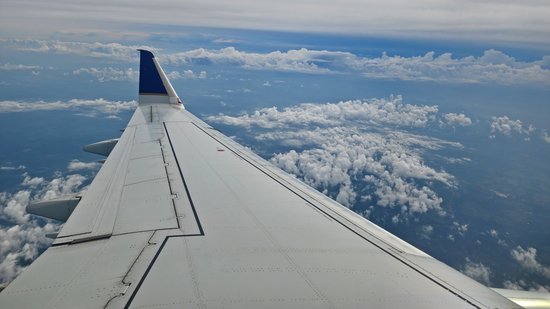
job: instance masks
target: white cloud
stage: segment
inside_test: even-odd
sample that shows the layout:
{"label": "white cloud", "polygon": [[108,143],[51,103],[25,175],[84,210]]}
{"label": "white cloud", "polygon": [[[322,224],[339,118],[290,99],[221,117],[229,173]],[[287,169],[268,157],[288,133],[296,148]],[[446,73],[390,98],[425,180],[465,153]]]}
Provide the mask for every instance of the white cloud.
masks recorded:
{"label": "white cloud", "polygon": [[39,0],[30,0],[23,3],[12,1],[3,4],[2,22],[5,33],[25,33],[29,35],[73,32],[82,35],[103,33],[106,38],[145,35],[149,33],[135,29],[154,29],[148,32],[163,36],[167,31],[156,34],[161,29],[181,29],[176,26],[188,26],[281,31],[350,34],[364,36],[415,39],[435,39],[475,41],[488,44],[503,41],[524,44],[548,45],[550,34],[550,23],[547,18],[550,14],[550,5],[544,1],[457,1],[445,0],[440,1],[418,0],[413,2],[402,0],[379,0],[369,1],[343,0],[338,2],[326,1],[283,0],[275,2],[242,1],[238,0],[229,2],[219,0],[187,2],[165,0],[154,5],[144,0],[135,0],[129,9],[127,3],[108,1],[101,2],[81,1],[67,5],[60,1],[53,1],[51,5],[45,6]]}
{"label": "white cloud", "polygon": [[490,268],[482,263],[477,263],[473,262],[468,258],[466,258],[466,263],[460,272],[462,272],[469,277],[487,286],[491,284],[490,280],[491,272]]}
{"label": "white cloud", "polygon": [[[9,165],[3,165],[5,166],[0,166],[0,170],[3,171],[21,170],[26,169],[26,166],[24,165],[13,166]],[[1,106],[1,102],[0,104]]]}
{"label": "white cloud", "polygon": [[[368,78],[455,83],[493,83],[509,85],[516,84],[533,84],[550,85],[550,67],[544,64],[550,61],[548,57],[529,62],[519,61],[497,50],[486,50],[480,57],[470,56],[454,59],[451,53],[446,53],[436,56],[434,52],[429,52],[424,55],[405,57],[397,55],[389,56],[385,53],[380,57],[362,57],[348,52],[336,51],[302,49],[264,53],[255,53],[240,51],[231,46],[217,50],[211,50],[202,48],[163,56],[162,58],[172,63],[179,64],[186,64],[195,62],[237,65],[247,69],[255,69],[312,73],[326,73],[347,72],[358,73]],[[462,123],[467,119],[461,118]]]}
{"label": "white cloud", "polygon": [[200,71],[199,73],[195,73],[191,70],[185,70],[181,72],[175,71],[168,73],[167,76],[168,78],[173,80],[180,79],[204,79],[208,76],[207,75],[206,71]]}
{"label": "white cloud", "polygon": [[420,236],[425,239],[430,239],[434,229],[433,226],[429,225],[424,225],[421,227]]}
{"label": "white cloud", "polygon": [[453,221],[453,227],[457,232],[460,236],[464,236],[468,230],[468,224],[460,224],[460,223],[455,221],[454,223]]}
{"label": "white cloud", "polygon": [[473,123],[472,122],[470,118],[461,113],[460,114],[454,113],[448,113],[443,116],[447,124],[452,126],[456,125],[465,126],[469,126]]}
{"label": "white cloud", "polygon": [[524,128],[521,120],[513,120],[506,116],[501,117],[492,117],[491,130],[492,133],[500,133],[509,136],[513,133],[524,134],[528,135],[535,130],[531,124],[528,128]]}
{"label": "white cloud", "polygon": [[546,130],[545,130],[542,135],[542,138],[544,142],[549,143],[550,143],[550,136],[547,132]]}
{"label": "white cloud", "polygon": [[71,161],[67,167],[69,171],[88,170],[93,170],[98,169],[101,165],[101,163],[97,162],[82,162],[76,159]]}
{"label": "white cloud", "polygon": [[101,98],[97,99],[93,99],[89,100],[85,99],[72,99],[68,101],[56,101],[50,102],[40,101],[30,102],[8,101],[0,101],[0,113],[19,112],[31,111],[54,110],[81,109],[88,109],[97,112],[111,115],[115,115],[123,111],[136,109],[137,103],[135,100],[129,101],[112,101]]}
{"label": "white cloud", "polygon": [[12,71],[13,70],[38,70],[42,69],[42,67],[33,65],[15,64],[7,63],[3,63],[5,64],[0,64],[0,70]]}
{"label": "white cloud", "polygon": [[100,69],[93,67],[89,68],[80,68],[73,71],[73,75],[87,74],[92,76],[100,82],[115,81],[137,81],[139,76],[139,71],[133,70],[131,67],[125,70],[111,67],[99,68]]}
{"label": "white cloud", "polygon": [[154,51],[159,50],[151,46],[139,45],[125,45],[117,43],[83,42],[74,42],[51,40],[19,39],[2,39],[1,42],[7,47],[11,47],[17,50],[44,53],[50,53],[64,55],[74,55],[97,58],[105,58],[119,60],[130,61],[134,62],[138,57],[137,49],[144,49]]}
{"label": "white cloud", "polygon": [[82,190],[82,186],[86,178],[77,174],[65,176],[57,174],[49,182],[40,177],[33,177],[26,175],[22,183],[25,188],[14,193],[0,192],[0,218],[9,225],[0,227],[0,283],[8,283],[20,273],[31,261],[35,259],[42,250],[48,246],[52,241],[44,236],[49,233],[54,233],[60,229],[60,224],[46,219],[46,224],[41,225],[37,218],[26,213],[25,208],[31,201],[50,199],[65,195],[73,194]]}
{"label": "white cloud", "polygon": [[26,175],[22,183],[23,186],[35,187],[43,183],[44,182],[44,178],[42,177],[31,177],[27,175]]}
{"label": "white cloud", "polygon": [[[353,205],[357,194],[355,191],[365,187],[372,187],[372,193],[377,199],[377,205],[388,207],[398,207],[406,215],[414,213],[423,213],[429,210],[435,210],[442,213],[441,205],[442,199],[432,190],[425,186],[415,186],[415,180],[438,181],[450,186],[454,185],[454,177],[443,171],[437,171],[423,164],[419,154],[411,147],[407,146],[412,140],[401,143],[401,139],[387,138],[384,134],[366,133],[359,134],[345,127],[337,127],[328,129],[317,129],[310,132],[306,129],[295,132],[276,131],[271,135],[260,135],[259,139],[275,139],[286,140],[287,138],[305,141],[316,144],[316,148],[305,150],[299,153],[293,150],[283,154],[276,154],[271,160],[275,165],[288,172],[303,178],[305,182],[321,191],[325,191],[333,187],[337,188],[336,200],[349,207]],[[370,195],[361,197],[369,199]]]}
{"label": "white cloud", "polygon": [[428,122],[435,119],[435,115],[438,111],[438,106],[423,106],[404,104],[401,96],[393,96],[388,99],[379,99],[343,101],[337,103],[317,104],[307,103],[291,107],[286,107],[281,111],[276,107],[260,109],[251,114],[245,114],[237,117],[224,115],[210,116],[207,120],[224,124],[247,127],[254,125],[265,128],[279,128],[288,125],[338,125],[345,121],[352,121],[367,124],[387,124],[412,127],[425,127]]}
{"label": "white cloud", "polygon": [[[294,50],[257,53],[238,50],[233,46],[220,49],[206,49],[202,48],[169,54],[165,53],[157,55],[162,63],[183,64],[198,63],[202,65],[209,63],[235,65],[247,69],[271,70],[307,73],[356,73],[372,79],[382,79],[441,82],[446,83],[492,83],[508,85],[521,84],[550,85],[550,55],[537,60],[529,61],[520,61],[497,50],[485,50],[481,56],[466,56],[458,59],[450,53],[444,53],[440,55],[430,52],[423,55],[406,57],[397,55],[390,56],[385,53],[378,57],[365,57],[342,51],[314,50],[303,48]],[[138,55],[135,49],[142,48],[158,51],[149,46],[124,45],[116,43],[48,41],[44,40],[13,40],[0,40],[5,46],[18,50],[107,58],[135,62]],[[82,71],[105,78],[133,77],[136,73],[112,68],[81,68]],[[178,78],[203,78],[207,76],[195,73],[192,77],[185,72],[171,72]]]}
{"label": "white cloud", "polygon": [[518,246],[510,252],[514,260],[516,260],[521,266],[538,274],[540,274],[550,279],[550,266],[543,265],[537,261],[537,251],[535,248],[529,247],[526,249],[524,249],[520,246]]}
{"label": "white cloud", "polygon": [[[132,69],[133,68],[123,69],[109,67],[99,68],[92,67],[88,68],[80,68],[71,72],[75,75],[87,74],[92,76],[100,82],[119,81],[137,81],[139,78],[139,71]],[[205,79],[207,75],[206,71],[200,71],[199,73],[195,73],[191,70],[185,70],[181,72],[175,71],[167,73],[167,77],[172,80],[183,79]]]}
{"label": "white cloud", "polygon": [[[318,65],[322,63],[329,63],[333,60],[341,59],[341,55],[353,55],[348,53],[308,50],[303,48],[299,50],[290,50],[286,52],[276,51],[268,53],[255,53],[240,51],[231,46],[217,50],[211,50],[202,48],[163,56],[162,58],[172,63],[179,64],[186,64],[200,61],[201,63],[208,62],[220,64],[227,64],[238,65],[247,69],[257,69],[283,71],[301,72],[306,73],[327,73],[331,71]],[[325,61],[319,58],[327,58]]]}
{"label": "white cloud", "polygon": [[539,284],[535,282],[528,282],[523,279],[519,279],[521,280],[515,281],[507,280],[503,282],[503,286],[505,289],[520,290],[525,290],[537,292],[549,293],[550,291],[550,286],[547,286]]}

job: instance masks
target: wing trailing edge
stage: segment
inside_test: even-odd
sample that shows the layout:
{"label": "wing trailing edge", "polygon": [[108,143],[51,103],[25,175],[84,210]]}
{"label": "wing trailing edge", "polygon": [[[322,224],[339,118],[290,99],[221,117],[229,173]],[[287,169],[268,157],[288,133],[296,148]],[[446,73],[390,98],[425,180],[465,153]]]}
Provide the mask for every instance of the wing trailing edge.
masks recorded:
{"label": "wing trailing edge", "polygon": [[154,57],[153,53],[147,50],[140,49],[140,63],[139,86],[139,104],[151,104],[155,103],[166,104],[181,104],[181,100],[179,98],[165,73],[155,57]]}

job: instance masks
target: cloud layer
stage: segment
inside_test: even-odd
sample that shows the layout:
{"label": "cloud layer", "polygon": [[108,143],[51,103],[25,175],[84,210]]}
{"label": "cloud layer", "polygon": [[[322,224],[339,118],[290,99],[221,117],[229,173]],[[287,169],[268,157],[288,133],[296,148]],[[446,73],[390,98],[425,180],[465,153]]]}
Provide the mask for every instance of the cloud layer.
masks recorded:
{"label": "cloud layer", "polygon": [[[175,65],[184,65],[195,64],[204,65],[213,64],[232,65],[247,69],[280,71],[319,74],[343,73],[358,74],[370,79],[417,81],[427,81],[441,83],[492,83],[506,85],[550,85],[550,56],[545,56],[538,60],[528,61],[520,61],[500,51],[492,49],[485,51],[479,56],[454,57],[450,52],[437,55],[432,51],[423,55],[407,57],[383,53],[380,57],[366,57],[343,51],[312,50],[304,48],[294,50],[259,53],[243,51],[232,47],[219,49],[206,49],[202,48],[176,53],[159,53],[160,62]],[[48,41],[42,40],[4,40],[0,41],[8,48],[23,51],[115,59],[135,63],[138,56],[136,49],[146,48],[154,51],[158,50],[150,46],[125,45],[116,43]],[[74,70],[74,74],[90,74],[101,80],[119,80],[136,79],[137,72],[131,69],[124,70],[110,67],[100,68],[91,67]],[[173,74],[172,78],[200,78],[204,73],[192,73],[184,71]],[[3,65],[15,69],[14,65]]]}
{"label": "cloud layer", "polygon": [[[139,77],[139,71],[131,68],[126,69],[122,69],[110,67],[106,67],[100,68],[91,67],[89,68],[80,68],[72,72],[73,75],[89,75],[93,77],[100,82],[119,81],[138,81]],[[170,80],[185,79],[205,79],[207,75],[206,71],[201,71],[198,73],[193,72],[193,70],[187,69],[189,70],[167,72],[167,75]]]}
{"label": "cloud layer", "polygon": [[204,27],[316,32],[391,37],[458,40],[489,42],[503,41],[517,43],[548,44],[550,35],[550,23],[547,18],[550,14],[550,5],[544,1],[460,1],[444,0],[440,1],[420,0],[412,2],[403,0],[378,0],[370,1],[344,0],[337,3],[330,1],[285,0],[274,2],[261,2],[245,0],[231,1],[211,0],[198,2],[167,0],[157,1],[154,6],[149,2],[141,0],[133,1],[130,7],[127,2],[97,1],[81,1],[67,5],[66,1],[56,0],[46,5],[36,0],[22,2],[12,1],[3,4],[1,17],[2,27],[6,33],[47,34],[70,31],[77,33],[97,32],[108,37],[121,36],[143,37],[147,34],[139,30],[156,24],[159,29],[171,29],[180,25]]}
{"label": "cloud layer", "polygon": [[433,51],[421,56],[401,57],[403,56],[390,56],[385,53],[380,57],[361,57],[348,52],[336,51],[299,49],[284,52],[278,51],[267,53],[252,53],[238,50],[233,47],[228,47],[219,50],[197,49],[185,52],[164,56],[168,62],[178,64],[198,62],[203,63],[208,62],[220,64],[229,64],[238,65],[244,68],[309,73],[354,72],[373,79],[393,79],[397,80],[470,83],[525,84],[550,84],[550,56],[545,56],[541,60],[529,62],[519,61],[497,50],[486,50],[480,57],[470,56],[456,59],[451,53],[445,53],[437,56]]}
{"label": "cloud layer", "polygon": [[60,110],[77,109],[82,112],[90,111],[97,112],[109,115],[114,116],[123,111],[136,109],[137,101],[112,101],[101,98],[89,100],[85,99],[73,99],[66,101],[55,101],[51,102],[41,101],[30,102],[12,101],[0,101],[0,113],[22,112],[35,111]]}

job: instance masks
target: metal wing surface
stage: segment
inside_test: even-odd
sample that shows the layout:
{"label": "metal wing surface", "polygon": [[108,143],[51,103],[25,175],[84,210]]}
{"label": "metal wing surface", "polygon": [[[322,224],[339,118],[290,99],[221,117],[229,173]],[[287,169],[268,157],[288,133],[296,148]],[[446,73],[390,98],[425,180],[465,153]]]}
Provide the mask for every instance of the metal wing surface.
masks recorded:
{"label": "metal wing surface", "polygon": [[518,308],[516,304],[413,247],[277,168],[203,122],[184,109],[155,57],[149,51],[140,51],[140,103],[131,120],[101,169],[66,222],[51,247],[46,251],[0,294],[0,308],[336,308]]}

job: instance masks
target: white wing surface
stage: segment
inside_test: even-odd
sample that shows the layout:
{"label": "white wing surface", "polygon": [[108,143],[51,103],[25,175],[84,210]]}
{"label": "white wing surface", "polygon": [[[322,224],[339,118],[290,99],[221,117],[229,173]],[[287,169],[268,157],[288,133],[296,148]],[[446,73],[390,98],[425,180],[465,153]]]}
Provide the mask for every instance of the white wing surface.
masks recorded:
{"label": "white wing surface", "polygon": [[142,50],[140,66],[140,103],[127,127],[118,141],[108,141],[110,154],[87,192],[83,195],[50,248],[46,251],[0,294],[0,308],[518,308],[516,304],[490,289],[470,279],[345,208],[272,165],[214,129],[185,110],[157,61],[150,52]]}

